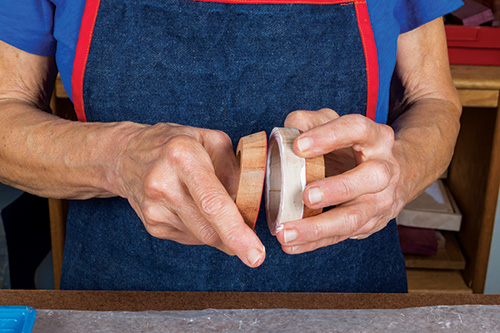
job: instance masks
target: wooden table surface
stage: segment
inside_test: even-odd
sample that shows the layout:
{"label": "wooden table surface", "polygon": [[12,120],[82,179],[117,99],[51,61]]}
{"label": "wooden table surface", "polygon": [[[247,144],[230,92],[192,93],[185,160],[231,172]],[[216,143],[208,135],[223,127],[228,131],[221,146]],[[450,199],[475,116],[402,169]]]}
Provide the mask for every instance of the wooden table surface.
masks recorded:
{"label": "wooden table surface", "polygon": [[92,311],[141,311],[154,310],[158,311],[177,310],[201,310],[209,308],[216,309],[262,309],[277,308],[300,309],[397,309],[426,306],[475,304],[488,305],[500,305],[500,295],[475,295],[395,294],[346,294],[324,293],[256,293],[192,292],[144,292],[122,291],[79,291],[33,290],[0,290],[0,305],[17,305],[30,306],[37,309],[83,310]]}

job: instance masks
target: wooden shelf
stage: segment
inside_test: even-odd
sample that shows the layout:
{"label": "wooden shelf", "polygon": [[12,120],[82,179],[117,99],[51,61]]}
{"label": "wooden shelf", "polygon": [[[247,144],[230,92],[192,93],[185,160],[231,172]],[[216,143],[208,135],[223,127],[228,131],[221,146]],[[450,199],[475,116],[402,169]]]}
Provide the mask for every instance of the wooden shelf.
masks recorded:
{"label": "wooden shelf", "polygon": [[457,294],[472,294],[472,290],[465,283],[461,273],[457,270],[438,270],[416,269],[407,269],[408,287],[409,293],[434,293]]}
{"label": "wooden shelf", "polygon": [[405,260],[407,269],[408,268],[443,269],[454,270],[461,270],[465,269],[466,263],[465,259],[462,253],[454,232],[441,232],[445,238],[446,242],[445,248],[438,249],[437,255],[433,256],[419,255],[405,255]]}

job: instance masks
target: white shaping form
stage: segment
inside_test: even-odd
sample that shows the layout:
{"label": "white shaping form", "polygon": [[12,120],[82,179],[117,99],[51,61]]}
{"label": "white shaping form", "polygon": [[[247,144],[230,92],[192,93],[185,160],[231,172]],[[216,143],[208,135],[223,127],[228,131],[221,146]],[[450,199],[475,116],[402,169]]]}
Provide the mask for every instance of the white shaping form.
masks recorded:
{"label": "white shaping form", "polygon": [[306,184],[306,164],[305,159],[296,155],[293,150],[293,143],[295,139],[300,133],[298,129],[292,128],[274,128],[271,133],[269,141],[266,174],[266,212],[269,229],[271,234],[275,235],[283,228],[282,224],[289,221],[298,220],[303,217],[304,205],[302,198],[302,194]]}

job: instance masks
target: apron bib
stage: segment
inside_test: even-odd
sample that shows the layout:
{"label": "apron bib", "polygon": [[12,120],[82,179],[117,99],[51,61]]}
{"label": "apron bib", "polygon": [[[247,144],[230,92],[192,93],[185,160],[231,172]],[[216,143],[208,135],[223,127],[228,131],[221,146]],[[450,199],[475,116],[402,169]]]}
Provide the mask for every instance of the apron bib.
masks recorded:
{"label": "apron bib", "polygon": [[[150,124],[167,122],[225,131],[237,143],[240,137],[263,130],[269,133],[273,127],[282,126],[288,113],[298,109],[313,110],[329,106],[340,114],[359,113],[374,119],[377,107],[378,73],[376,50],[365,1],[311,0],[298,1],[238,0],[219,1],[163,0],[89,0],[86,5],[76,53],[72,81],[74,106],[81,121],[131,121]],[[207,246],[188,246],[150,236],[124,198],[72,201],[68,218],[67,237],[61,287],[68,289],[102,289],[208,291],[287,291],[406,292],[405,268],[394,220],[383,230],[365,240],[350,240],[309,253],[290,256],[282,251],[279,243],[268,231],[263,206],[255,230],[266,247],[266,260],[260,268],[250,269],[236,259]]]}

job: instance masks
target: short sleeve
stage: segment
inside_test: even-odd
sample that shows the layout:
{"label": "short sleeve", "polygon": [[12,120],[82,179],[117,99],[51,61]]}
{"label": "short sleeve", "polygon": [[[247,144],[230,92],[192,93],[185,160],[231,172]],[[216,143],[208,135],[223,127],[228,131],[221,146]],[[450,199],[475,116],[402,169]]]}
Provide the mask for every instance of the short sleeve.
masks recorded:
{"label": "short sleeve", "polygon": [[398,0],[395,9],[394,14],[395,18],[399,21],[401,29],[400,33],[404,33],[414,29],[439,17],[449,13],[464,5],[462,0]]}
{"label": "short sleeve", "polygon": [[0,40],[27,52],[39,55],[47,56],[54,55],[56,50],[56,42],[53,36],[53,20],[55,7],[51,1],[47,0],[0,0]]}

